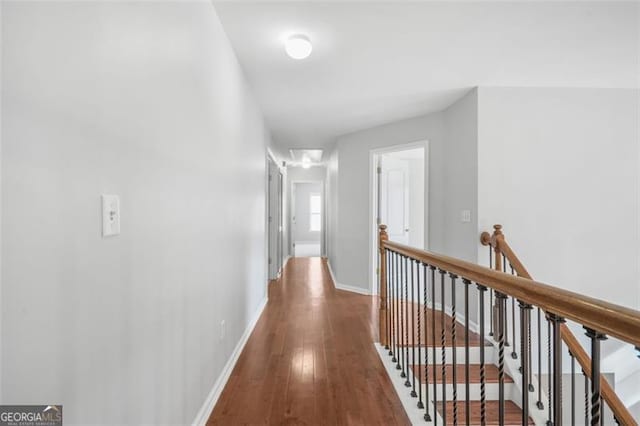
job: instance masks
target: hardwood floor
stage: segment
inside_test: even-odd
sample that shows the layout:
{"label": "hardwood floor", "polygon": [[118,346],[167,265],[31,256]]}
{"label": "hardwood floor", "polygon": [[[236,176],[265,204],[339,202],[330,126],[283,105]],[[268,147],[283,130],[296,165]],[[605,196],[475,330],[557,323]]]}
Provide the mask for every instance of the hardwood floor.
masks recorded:
{"label": "hardwood floor", "polygon": [[292,258],[288,263],[281,279],[270,284],[269,301],[208,421],[208,425],[409,425],[409,421],[373,345],[377,331],[377,299],[335,289],[324,261],[319,258]]}

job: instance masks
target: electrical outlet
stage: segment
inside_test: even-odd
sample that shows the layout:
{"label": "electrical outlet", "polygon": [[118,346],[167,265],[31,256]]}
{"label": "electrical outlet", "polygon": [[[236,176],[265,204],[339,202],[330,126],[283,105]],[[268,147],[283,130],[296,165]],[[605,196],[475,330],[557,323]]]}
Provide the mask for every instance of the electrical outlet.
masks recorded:
{"label": "electrical outlet", "polygon": [[221,341],[225,339],[226,335],[226,321],[224,320],[222,320],[220,324],[220,339]]}

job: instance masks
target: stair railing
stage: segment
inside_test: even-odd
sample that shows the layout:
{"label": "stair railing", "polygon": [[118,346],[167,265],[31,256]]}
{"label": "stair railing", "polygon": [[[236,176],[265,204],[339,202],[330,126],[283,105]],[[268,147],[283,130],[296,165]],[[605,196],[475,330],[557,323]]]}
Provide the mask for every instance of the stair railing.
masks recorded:
{"label": "stair railing", "polygon": [[[562,385],[562,343],[570,349],[573,370],[576,360],[592,384],[588,393],[590,408],[585,418],[593,426],[604,423],[602,399],[610,408],[619,424],[638,426],[600,373],[600,343],[607,335],[640,347],[640,312],[534,281],[506,243],[499,227],[493,235],[483,235],[483,242],[491,247],[493,269],[389,241],[385,225],[380,225],[379,337],[412,398],[416,398],[416,407],[424,412],[424,419],[435,424],[472,424],[471,416],[479,415],[479,423],[483,425],[494,421],[501,425],[513,421],[514,405],[508,398],[507,387],[516,379],[520,384],[518,417],[523,425],[532,423],[544,414],[547,425],[561,425],[563,420]],[[534,378],[532,350],[532,311],[543,313],[548,336],[548,359],[543,359],[540,346],[544,329],[541,314],[537,316],[538,370]],[[583,351],[564,323],[567,319],[585,327],[591,343],[591,355]],[[545,402],[542,392],[541,369],[546,360],[549,381]],[[486,352],[488,337],[493,337],[497,351],[494,367]],[[571,423],[575,425],[575,384],[572,383]],[[489,386],[497,386],[497,399],[488,396]],[[493,373],[495,384],[488,381]],[[511,299],[511,316],[508,310]],[[487,306],[487,292],[490,298]]]}
{"label": "stair railing", "polygon": [[[566,346],[571,363],[571,388],[572,396],[575,400],[575,361],[580,366],[585,384],[591,380],[591,394],[585,385],[585,407],[588,408],[591,404],[591,419],[599,417],[601,423],[604,419],[602,401],[609,407],[617,423],[632,426],[638,426],[636,421],[611,386],[604,375],[600,373],[600,355],[597,341],[606,339],[606,334],[594,329],[585,326],[587,335],[592,341],[592,356],[591,358],[568,326],[563,322],[560,326],[560,337]],[[480,240],[483,245],[490,247],[490,253],[494,254],[495,262],[491,267],[504,272],[506,264],[510,265],[511,273],[529,280],[533,279],[506,240],[501,225],[496,224],[492,235],[485,231],[481,235]],[[548,388],[548,395],[561,396],[561,391]],[[572,416],[572,424],[575,424],[575,411],[574,399],[571,403]],[[542,388],[540,381],[541,374],[538,374],[538,389]],[[526,349],[531,360],[530,346]],[[540,308],[537,308],[537,314],[541,314]],[[594,343],[597,347],[593,348]]]}

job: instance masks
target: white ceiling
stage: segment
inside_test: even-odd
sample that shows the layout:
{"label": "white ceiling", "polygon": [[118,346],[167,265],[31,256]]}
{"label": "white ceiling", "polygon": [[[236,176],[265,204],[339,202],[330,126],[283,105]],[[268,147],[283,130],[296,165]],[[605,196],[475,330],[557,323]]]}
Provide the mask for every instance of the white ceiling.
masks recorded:
{"label": "white ceiling", "polygon": [[[337,136],[377,125],[444,109],[474,86],[639,87],[639,3],[591,2],[339,2],[280,2],[259,1],[255,2],[213,2],[261,106],[274,138],[282,151],[291,148],[322,148],[333,142]],[[283,37],[298,32],[308,34],[315,48],[309,59],[297,61],[286,57],[282,43]]]}

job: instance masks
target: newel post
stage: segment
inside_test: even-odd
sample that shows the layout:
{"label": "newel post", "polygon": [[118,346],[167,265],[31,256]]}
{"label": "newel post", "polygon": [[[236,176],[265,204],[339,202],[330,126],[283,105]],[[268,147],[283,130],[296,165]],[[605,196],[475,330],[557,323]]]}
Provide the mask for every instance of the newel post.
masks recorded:
{"label": "newel post", "polygon": [[495,259],[494,264],[489,266],[499,271],[503,271],[502,258],[500,249],[499,244],[499,240],[504,239],[504,236],[502,230],[502,225],[498,224],[495,224],[493,234],[489,234],[488,232],[483,232],[480,238],[481,244],[487,246],[491,246],[495,254]]}
{"label": "newel post", "polygon": [[501,253],[499,245],[498,240],[504,238],[502,231],[502,225],[496,224],[494,226],[494,230],[492,238],[492,244],[494,248],[495,254],[495,269],[499,271],[503,271],[502,258]]}
{"label": "newel post", "polygon": [[388,240],[387,226],[382,224],[379,227],[379,251],[380,257],[379,280],[379,290],[378,292],[380,301],[379,310],[379,333],[380,343],[388,348],[387,323],[387,265],[384,246],[383,247],[383,242]]}

